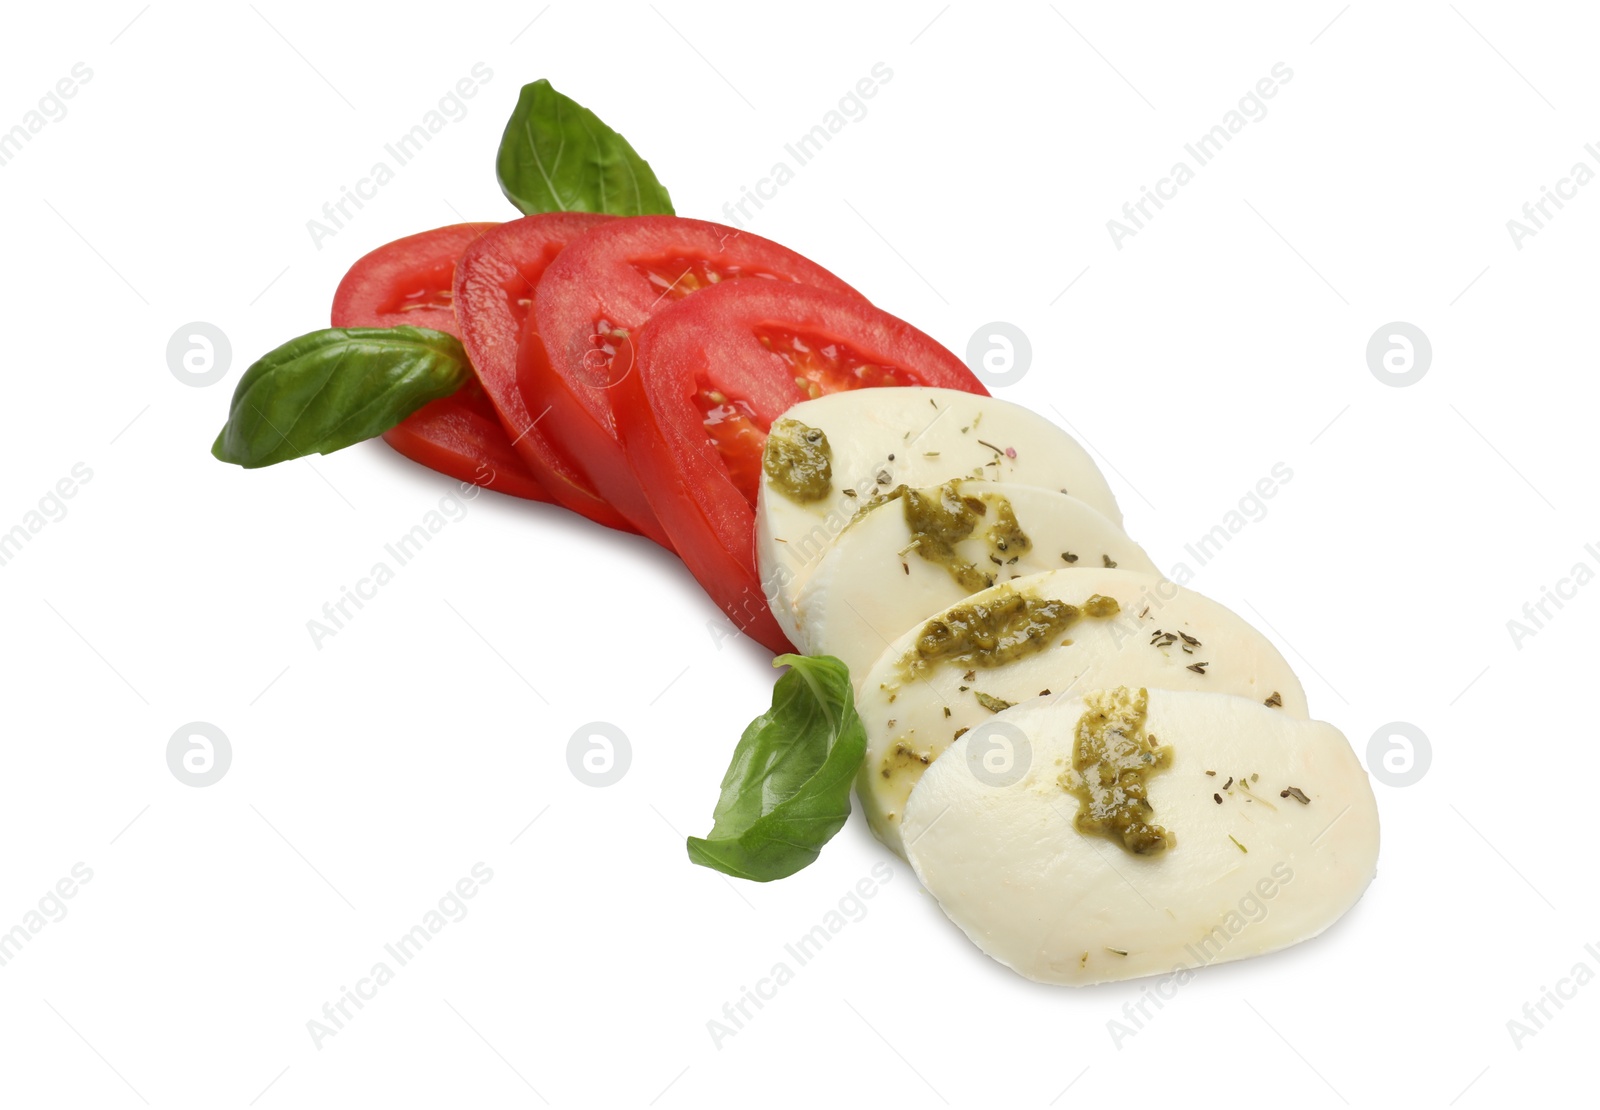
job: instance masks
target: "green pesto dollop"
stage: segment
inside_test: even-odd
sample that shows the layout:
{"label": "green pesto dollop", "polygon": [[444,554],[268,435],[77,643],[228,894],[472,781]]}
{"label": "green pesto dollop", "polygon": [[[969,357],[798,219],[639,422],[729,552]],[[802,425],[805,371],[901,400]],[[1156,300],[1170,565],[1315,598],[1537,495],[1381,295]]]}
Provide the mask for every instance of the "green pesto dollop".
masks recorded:
{"label": "green pesto dollop", "polygon": [[945,569],[956,583],[970,595],[995,585],[995,574],[985,566],[962,558],[955,546],[971,537],[993,509],[993,522],[984,535],[989,548],[989,562],[997,566],[1009,565],[1031,549],[1032,541],[1020,527],[1008,498],[988,492],[978,497],[962,493],[960,478],[934,487],[918,489],[900,485],[865,500],[853,519],[857,520],[892,501],[900,500],[911,541],[904,553],[914,550],[919,557]]}
{"label": "green pesto dollop", "polygon": [[831,449],[824,431],[787,418],[778,420],[770,429],[763,457],[764,471],[774,487],[790,499],[800,503],[812,503],[826,498],[832,491]]}
{"label": "green pesto dollop", "polygon": [[874,494],[860,503],[847,526],[852,525],[885,504],[903,498],[909,487],[904,484],[899,484],[885,492]]}
{"label": "green pesto dollop", "polygon": [[1033,542],[1021,528],[1009,500],[997,494],[989,494],[984,498],[995,506],[995,519],[993,525],[988,529],[987,538],[990,546],[1002,562],[1010,561],[1030,551]]}
{"label": "green pesto dollop", "polygon": [[971,536],[981,518],[987,515],[988,507],[981,498],[961,495],[957,483],[953,481],[928,489],[905,489],[902,495],[905,519],[912,536],[913,550],[923,559],[943,567],[967,593],[974,593],[994,585],[994,578],[957,554],[955,545]]}
{"label": "green pesto dollop", "polygon": [[940,663],[955,663],[982,669],[997,667],[1049,647],[1061,633],[1079,618],[1080,610],[1067,602],[1024,595],[1006,585],[982,600],[954,607],[924,625],[902,664],[914,672]]}
{"label": "green pesto dollop", "polygon": [[1086,710],[1075,726],[1072,769],[1057,780],[1079,803],[1074,825],[1081,834],[1105,837],[1135,855],[1158,855],[1176,842],[1174,834],[1150,821],[1154,810],[1148,799],[1148,780],[1154,773],[1171,765],[1172,751],[1144,733],[1148,695],[1143,687],[1133,694],[1126,686],[1085,696]]}
{"label": "green pesto dollop", "polygon": [[1120,604],[1113,598],[1104,595],[1093,594],[1085,601],[1082,608],[1085,614],[1094,618],[1108,618],[1120,614]]}

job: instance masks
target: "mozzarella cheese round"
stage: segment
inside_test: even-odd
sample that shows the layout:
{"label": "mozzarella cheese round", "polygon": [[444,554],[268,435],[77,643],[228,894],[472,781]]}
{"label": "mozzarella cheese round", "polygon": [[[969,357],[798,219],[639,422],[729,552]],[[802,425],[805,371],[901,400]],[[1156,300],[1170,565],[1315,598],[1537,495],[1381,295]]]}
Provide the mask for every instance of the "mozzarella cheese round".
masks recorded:
{"label": "mozzarella cheese round", "polygon": [[803,402],[788,410],[783,417],[825,432],[831,453],[831,477],[827,496],[801,503],[777,489],[767,477],[760,482],[756,511],[756,557],[765,592],[779,626],[796,643],[801,634],[794,616],[794,599],[833,540],[871,498],[899,486],[928,487],[962,477],[1032,485],[1067,493],[1087,503],[1120,527],[1121,514],[1101,472],[1076,440],[1045,418],[1021,406],[990,397],[926,386],[852,390]]}
{"label": "mozzarella cheese round", "polygon": [[868,738],[867,754],[858,777],[858,792],[868,824],[885,844],[904,857],[901,827],[906,801],[917,781],[961,733],[994,717],[993,707],[1049,693],[1063,701],[1086,690],[1122,685],[1239,695],[1259,703],[1276,700],[1274,712],[1296,718],[1309,717],[1303,687],[1280,653],[1265,636],[1224,606],[1159,576],[1126,569],[1053,570],[1003,584],[964,599],[955,608],[987,603],[1009,590],[1040,599],[1054,599],[1080,607],[1094,595],[1115,599],[1119,612],[1112,618],[1081,617],[1048,646],[991,668],[973,668],[963,663],[939,662],[912,671],[906,663],[928,623],[949,618],[951,609],[930,616],[894,640],[859,682],[856,705]]}
{"label": "mozzarella cheese round", "polygon": [[[970,592],[945,565],[920,556],[902,499],[895,499],[855,518],[825,551],[792,603],[797,629],[796,646],[806,654],[826,654],[842,659],[858,682],[886,647],[914,625],[966,597]],[[1080,500],[1054,490],[1002,482],[970,480],[955,485],[956,495],[987,504],[986,515],[968,538],[953,545],[956,556],[1001,583],[1046,570],[1068,568],[1104,568],[1107,564],[1155,575],[1156,568],[1145,552],[1105,516]],[[1004,504],[1029,542],[998,548],[987,533]],[[920,492],[937,497],[938,489]]]}
{"label": "mozzarella cheese round", "polygon": [[920,880],[949,916],[983,952],[1033,981],[1080,985],[1165,973],[1183,979],[1202,966],[1271,952],[1316,936],[1354,905],[1374,876],[1379,844],[1377,809],[1368,779],[1343,735],[1328,723],[1299,720],[1250,698],[1149,689],[1144,727],[1170,750],[1170,763],[1148,777],[1149,819],[1172,834],[1173,845],[1156,855],[1134,855],[1112,840],[1078,831],[1078,799],[1062,785],[1073,766],[1075,729],[1086,707],[1083,699],[1037,698],[1005,711],[952,745],[913,789],[903,817],[908,856]]}

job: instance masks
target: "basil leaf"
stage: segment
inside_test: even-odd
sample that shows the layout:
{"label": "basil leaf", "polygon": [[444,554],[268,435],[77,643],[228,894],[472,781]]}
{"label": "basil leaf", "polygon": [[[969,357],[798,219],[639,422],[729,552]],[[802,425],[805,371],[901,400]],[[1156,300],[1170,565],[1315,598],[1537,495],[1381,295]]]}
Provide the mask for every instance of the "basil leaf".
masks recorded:
{"label": "basil leaf", "polygon": [[459,341],[446,333],[415,327],[326,329],[291,340],[254,363],[242,376],[232,398],[228,420],[211,449],[215,458],[250,469],[270,465],[314,453],[329,453],[387,431],[428,402],[451,394],[471,377],[470,363]]}
{"label": "basil leaf", "polygon": [[559,211],[581,211],[625,216],[674,213],[670,198],[647,162],[619,135],[590,111],[553,89],[547,79],[524,86],[505,130],[497,156],[497,173],[504,194],[525,214]]}
{"label": "basil leaf", "polygon": [[784,878],[814,862],[824,844],[844,825],[850,812],[850,788],[866,753],[866,735],[855,709],[847,666],[834,657],[787,655],[776,658],[773,665],[791,667],[775,684],[771,708],[751,722],[742,735],[725,776],[708,837],[687,839],[690,861],[741,878],[762,881]]}

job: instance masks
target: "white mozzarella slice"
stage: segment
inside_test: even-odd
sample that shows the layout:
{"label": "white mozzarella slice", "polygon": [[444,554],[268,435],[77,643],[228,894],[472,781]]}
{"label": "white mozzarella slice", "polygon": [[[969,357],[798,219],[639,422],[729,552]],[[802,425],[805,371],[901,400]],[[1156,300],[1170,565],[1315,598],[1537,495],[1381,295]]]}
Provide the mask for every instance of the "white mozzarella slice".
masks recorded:
{"label": "white mozzarella slice", "polygon": [[[907,500],[900,497],[858,517],[829,545],[794,601],[799,647],[806,654],[829,654],[842,660],[858,682],[890,642],[931,615],[959,602],[972,591],[944,563],[923,558],[907,518]],[[1144,551],[1103,515],[1080,500],[1051,489],[974,480],[955,484],[954,495],[983,503],[986,512],[968,538],[952,546],[959,559],[1001,583],[1046,570],[1114,566],[1155,575],[1156,568]],[[1006,508],[1026,541],[1005,538],[1010,530],[991,535]],[[935,499],[943,492],[936,488],[918,492]]]}
{"label": "white mozzarella slice", "polygon": [[1103,475],[1078,442],[1047,419],[1019,405],[984,396],[926,386],[852,390],[802,402],[783,415],[826,434],[831,454],[831,475],[827,495],[802,503],[779,491],[766,476],[760,482],[756,513],[756,556],[761,579],[778,624],[793,641],[801,635],[793,615],[794,600],[829,545],[870,498],[901,485],[928,488],[956,478],[978,478],[1054,489],[1079,498],[1120,526],[1122,517]]}
{"label": "white mozzarella slice", "polygon": [[[870,827],[887,846],[904,856],[901,826],[906,801],[918,779],[961,732],[991,719],[996,701],[1017,703],[1047,691],[1063,700],[1087,690],[1120,685],[1233,694],[1262,703],[1274,698],[1282,704],[1273,711],[1299,719],[1309,716],[1303,688],[1283,657],[1266,637],[1225,606],[1158,576],[1124,569],[1056,570],[1029,576],[974,595],[908,630],[888,647],[858,684],[857,705],[869,742],[857,789]],[[1119,613],[1106,619],[1083,616],[1040,649],[990,668],[945,661],[909,671],[907,663],[925,629],[972,605],[991,604],[1007,591],[1081,607],[1094,595],[1115,599]]]}
{"label": "white mozzarella slice", "polygon": [[1181,983],[1199,967],[1271,952],[1316,936],[1355,904],[1374,876],[1379,844],[1378,814],[1368,778],[1343,735],[1328,723],[1297,720],[1254,699],[1149,689],[1145,730],[1170,750],[1170,764],[1148,777],[1149,820],[1172,835],[1173,845],[1158,854],[1136,856],[1111,839],[1077,830],[1078,797],[1066,789],[1084,700],[1040,698],[1020,704],[962,738],[924,775],[911,796],[903,819],[910,863],[947,915],[988,955],[1033,981],[1078,985],[1170,973]]}

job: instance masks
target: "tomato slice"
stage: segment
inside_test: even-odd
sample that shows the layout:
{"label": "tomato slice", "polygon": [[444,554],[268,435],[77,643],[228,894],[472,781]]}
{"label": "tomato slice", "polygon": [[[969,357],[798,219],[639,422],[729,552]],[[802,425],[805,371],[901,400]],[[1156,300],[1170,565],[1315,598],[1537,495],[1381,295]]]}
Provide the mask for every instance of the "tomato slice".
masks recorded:
{"label": "tomato slice", "polygon": [[988,393],[959,358],[917,329],[853,296],[790,284],[746,281],[722,283],[654,317],[635,337],[619,340],[618,362],[632,367],[610,394],[627,459],[643,482],[652,509],[690,571],[736,626],[775,652],[793,650],[772,616],[757,571],[754,552],[754,511],[767,432],[773,421],[794,403],[843,390],[918,385]]}
{"label": "tomato slice", "polygon": [[615,218],[605,215],[573,212],[532,215],[494,227],[473,239],[455,265],[453,291],[460,336],[499,422],[509,434],[509,444],[555,501],[601,524],[631,532],[637,531],[624,516],[611,507],[548,440],[550,412],[531,413],[517,385],[517,348],[539,279],[567,242]]}
{"label": "tomato slice", "polygon": [[[335,293],[330,320],[335,327],[388,327],[406,325],[425,327],[459,336],[454,301],[456,263],[469,244],[498,225],[482,223],[452,225],[396,240],[360,258],[347,273]],[[547,502],[553,500],[515,450],[488,396],[476,381],[470,381],[454,394],[429,403],[383,435],[384,440],[402,455],[453,478],[531,500]]]}
{"label": "tomato slice", "polygon": [[[574,239],[545,272],[537,289],[531,325],[524,330],[518,356],[518,383],[530,411],[544,411],[548,438],[601,496],[645,534],[666,545],[671,542],[620,443],[611,397],[618,382],[628,374],[628,360],[617,359],[619,333],[633,333],[657,313],[700,290],[765,278],[758,284],[787,289],[801,283],[859,299],[859,294],[830,272],[779,244],[719,224],[667,216],[647,216],[614,221]],[[559,499],[561,491],[554,478],[536,463],[533,469]]]}
{"label": "tomato slice", "polygon": [[486,395],[476,381],[467,382],[453,395],[431,402],[382,435],[385,442],[397,452],[436,471],[465,482],[532,501],[549,503],[553,500],[512,446]]}

